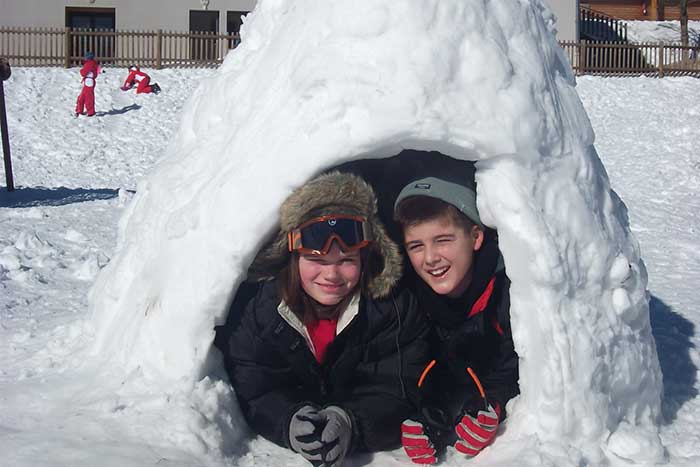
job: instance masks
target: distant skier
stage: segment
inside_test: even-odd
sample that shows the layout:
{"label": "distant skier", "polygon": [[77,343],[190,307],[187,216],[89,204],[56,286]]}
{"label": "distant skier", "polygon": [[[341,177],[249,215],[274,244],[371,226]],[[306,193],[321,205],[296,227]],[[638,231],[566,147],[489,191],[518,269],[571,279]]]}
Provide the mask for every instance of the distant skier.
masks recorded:
{"label": "distant skier", "polygon": [[150,84],[150,76],[144,72],[140,70],[138,66],[133,65],[129,67],[129,74],[120,90],[126,91],[136,86],[136,94],[145,93],[151,93],[158,94],[162,88],[156,83]]}
{"label": "distant skier", "polygon": [[95,115],[94,98],[95,79],[100,70],[98,65],[94,58],[94,52],[89,51],[85,53],[83,65],[80,71],[83,87],[76,103],[75,116],[84,115],[91,117]]}

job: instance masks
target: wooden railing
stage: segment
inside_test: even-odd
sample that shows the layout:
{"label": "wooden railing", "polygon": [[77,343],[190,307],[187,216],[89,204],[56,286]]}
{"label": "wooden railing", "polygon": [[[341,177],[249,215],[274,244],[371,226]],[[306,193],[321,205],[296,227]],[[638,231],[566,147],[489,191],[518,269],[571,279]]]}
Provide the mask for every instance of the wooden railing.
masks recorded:
{"label": "wooden railing", "polygon": [[627,24],[622,20],[591,9],[586,7],[579,7],[579,17],[580,37],[585,39],[594,40],[616,41],[627,42]]}
{"label": "wooden railing", "polygon": [[560,42],[570,62],[575,73],[581,75],[586,74],[616,76],[632,75],[663,76],[691,76],[700,77],[700,46],[684,46],[680,44],[658,43],[642,43],[632,44],[612,42],[597,42],[581,41],[579,42]]}
{"label": "wooden railing", "polygon": [[60,66],[69,67],[79,65],[86,51],[92,51],[100,63],[109,66],[126,66],[133,64],[157,68],[168,67],[214,67],[220,64],[228,51],[233,48],[241,41],[237,34],[226,35],[210,33],[158,31],[128,31],[33,28],[0,28],[0,56],[6,57],[15,66]]}

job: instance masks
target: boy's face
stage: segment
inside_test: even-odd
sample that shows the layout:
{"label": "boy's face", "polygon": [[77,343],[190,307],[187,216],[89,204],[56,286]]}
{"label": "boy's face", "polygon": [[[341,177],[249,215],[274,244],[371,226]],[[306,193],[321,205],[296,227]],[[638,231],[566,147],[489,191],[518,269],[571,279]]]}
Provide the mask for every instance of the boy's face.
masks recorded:
{"label": "boy's face", "polygon": [[471,283],[473,270],[474,252],[481,248],[484,235],[481,228],[474,226],[468,231],[455,224],[446,215],[404,228],[404,242],[409,258],[414,269],[421,279],[429,285],[435,293],[453,298],[457,298],[464,293]]}

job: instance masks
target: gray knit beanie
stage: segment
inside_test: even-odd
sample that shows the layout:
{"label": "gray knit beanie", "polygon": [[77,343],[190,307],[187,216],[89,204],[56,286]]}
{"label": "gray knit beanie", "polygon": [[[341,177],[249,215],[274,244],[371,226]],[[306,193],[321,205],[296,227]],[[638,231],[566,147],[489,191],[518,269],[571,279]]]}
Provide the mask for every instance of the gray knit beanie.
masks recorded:
{"label": "gray knit beanie", "polygon": [[395,212],[400,202],[408,197],[417,196],[425,196],[435,198],[450,204],[455,207],[477,225],[483,229],[484,227],[479,216],[476,204],[476,194],[475,187],[457,183],[443,179],[434,177],[429,177],[416,180],[411,182],[404,187],[398,195],[394,204],[394,210]]}

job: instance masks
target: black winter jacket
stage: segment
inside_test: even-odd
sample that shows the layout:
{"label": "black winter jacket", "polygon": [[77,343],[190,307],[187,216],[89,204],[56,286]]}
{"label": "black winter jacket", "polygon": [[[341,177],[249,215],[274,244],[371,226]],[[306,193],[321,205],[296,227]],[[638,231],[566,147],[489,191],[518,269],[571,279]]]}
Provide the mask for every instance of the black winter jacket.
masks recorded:
{"label": "black winter jacket", "polygon": [[420,278],[414,277],[414,287],[421,307],[429,316],[432,325],[430,337],[432,353],[437,362],[434,368],[427,374],[421,391],[422,405],[437,407],[442,410],[442,421],[451,431],[464,410],[472,412],[483,409],[485,405],[476,385],[466,370],[471,367],[482,383],[486,398],[491,405],[500,407],[501,419],[505,418],[505,403],[519,393],[518,378],[518,357],[514,349],[510,321],[509,280],[506,276],[496,241],[485,242],[476,256],[472,283],[463,296],[453,300],[435,293]]}
{"label": "black winter jacket", "polygon": [[336,405],[346,410],[351,418],[354,432],[351,450],[372,451],[392,449],[400,445],[400,423],[417,409],[417,380],[420,372],[429,360],[427,334],[428,328],[424,313],[419,310],[414,296],[406,290],[385,300],[360,299],[359,312],[334,340],[329,347],[323,364],[319,364],[300,333],[285,320],[277,309],[280,301],[276,280],[242,285],[229,313],[229,319],[225,327],[217,330],[217,344],[223,351],[227,371],[244,415],[252,429],[274,443],[289,448],[288,429],[292,414],[302,406],[311,403],[321,406]]}

